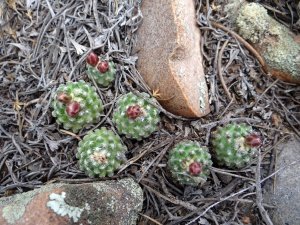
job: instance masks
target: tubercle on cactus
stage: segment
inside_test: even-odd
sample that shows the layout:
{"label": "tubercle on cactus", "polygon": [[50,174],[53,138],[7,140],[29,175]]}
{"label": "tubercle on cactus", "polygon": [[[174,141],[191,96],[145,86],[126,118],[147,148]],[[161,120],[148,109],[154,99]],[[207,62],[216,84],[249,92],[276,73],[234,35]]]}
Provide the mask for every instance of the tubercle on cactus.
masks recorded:
{"label": "tubercle on cactus", "polygon": [[245,137],[245,144],[252,147],[259,147],[262,143],[261,137],[257,134],[256,133],[252,133]]}
{"label": "tubercle on cactus", "polygon": [[127,117],[131,119],[135,119],[142,115],[143,113],[143,112],[140,106],[138,105],[131,105],[133,106],[129,106],[126,111],[126,113]]}
{"label": "tubercle on cactus", "polygon": [[202,171],[202,164],[198,162],[194,162],[190,164],[189,167],[189,172],[192,176],[196,176],[200,174]]}

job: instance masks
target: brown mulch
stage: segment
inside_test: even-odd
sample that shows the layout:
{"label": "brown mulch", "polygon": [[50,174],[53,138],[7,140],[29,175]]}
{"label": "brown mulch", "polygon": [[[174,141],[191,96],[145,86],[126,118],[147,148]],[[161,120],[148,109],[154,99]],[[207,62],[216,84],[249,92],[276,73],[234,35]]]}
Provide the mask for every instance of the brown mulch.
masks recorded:
{"label": "brown mulch", "polygon": [[[141,78],[135,67],[137,57],[131,54],[132,47],[135,43],[135,34],[142,19],[138,1],[128,0],[99,0],[31,1],[11,0],[0,2],[0,173],[0,197],[31,190],[46,184],[56,182],[78,183],[126,177],[131,177],[139,183],[144,191],[144,207],[139,219],[139,224],[247,224],[272,224],[268,218],[268,213],[274,206],[265,204],[261,196],[267,183],[274,183],[276,156],[275,146],[294,135],[300,136],[300,86],[286,83],[264,74],[256,58],[242,44],[229,34],[212,26],[212,21],[224,25],[231,30],[232,26],[223,13],[224,0],[206,1],[197,0],[197,21],[202,34],[202,50],[204,67],[210,94],[211,114],[198,120],[187,120],[168,113],[160,107],[162,120],[159,131],[139,142],[122,137],[128,148],[128,163],[112,178],[90,179],[79,169],[75,155],[78,142],[89,130],[81,130],[78,135],[64,130],[56,124],[51,114],[51,97],[59,85],[68,81],[83,80],[88,81],[85,71],[85,57],[92,50],[114,61],[117,65],[117,79],[110,88],[97,87],[105,106],[103,118],[93,129],[103,126],[115,129],[111,117],[115,101],[122,94],[132,91],[151,92]],[[258,157],[251,165],[236,171],[220,168],[215,165],[211,168],[211,176],[202,187],[182,186],[173,181],[166,166],[168,151],[174,144],[183,139],[196,140],[211,148],[210,135],[217,127],[230,122],[242,122],[251,125],[263,138],[263,144]],[[293,1],[267,1],[256,1],[264,5],[272,16],[298,34],[300,33],[300,16]]]}

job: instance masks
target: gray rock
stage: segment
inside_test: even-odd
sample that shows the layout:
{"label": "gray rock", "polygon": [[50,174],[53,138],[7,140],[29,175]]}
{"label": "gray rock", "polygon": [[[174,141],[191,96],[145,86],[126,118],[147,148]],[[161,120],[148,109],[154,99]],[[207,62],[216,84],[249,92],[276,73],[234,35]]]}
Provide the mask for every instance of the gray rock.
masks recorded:
{"label": "gray rock", "polygon": [[300,223],[300,169],[300,139],[292,139],[286,143],[281,145],[277,147],[277,151],[278,155],[276,169],[284,168],[276,174],[275,187],[274,192],[272,187],[267,188],[269,189],[265,196],[265,201],[269,203],[273,204],[278,208],[275,210],[270,212],[274,225],[299,225]]}
{"label": "gray rock", "polygon": [[77,224],[86,225],[90,224],[99,225],[132,225],[136,224],[137,217],[142,208],[143,200],[143,192],[139,185],[131,179],[124,179],[117,181],[108,181],[92,183],[78,184],[55,184],[47,185],[39,189],[5,198],[0,198],[0,225],[34,225],[38,224],[45,225],[58,225]]}

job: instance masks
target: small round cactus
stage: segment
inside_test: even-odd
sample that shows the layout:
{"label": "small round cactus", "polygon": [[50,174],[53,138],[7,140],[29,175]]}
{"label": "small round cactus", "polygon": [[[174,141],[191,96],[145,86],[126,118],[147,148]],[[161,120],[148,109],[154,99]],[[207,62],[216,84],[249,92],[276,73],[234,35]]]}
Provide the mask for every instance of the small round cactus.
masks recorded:
{"label": "small round cactus", "polygon": [[144,96],[144,98],[136,96],[132,93],[127,93],[129,94],[124,95],[117,101],[117,105],[113,115],[113,122],[115,123],[119,133],[124,134],[129,138],[140,140],[145,137],[147,137],[152,133],[157,130],[158,124],[160,120],[159,113],[158,109],[149,103],[147,100],[155,100],[150,98],[148,94],[144,93],[140,93]]}
{"label": "small round cactus", "polygon": [[170,153],[168,162],[168,166],[173,177],[181,184],[186,185],[196,186],[199,184],[203,184],[207,179],[209,172],[209,168],[212,164],[211,157],[206,147],[201,147],[198,142],[190,141],[181,141],[172,149]]}
{"label": "small round cactus", "polygon": [[115,74],[116,72],[114,63],[101,60],[100,59],[95,53],[91,52],[87,57],[86,59],[87,65],[87,73],[90,79],[93,78],[96,82],[97,83],[102,86],[105,87],[109,86],[111,83],[115,78]]}
{"label": "small round cactus", "polygon": [[251,127],[247,125],[243,124],[229,124],[225,126],[218,129],[213,135],[213,139],[212,143],[214,147],[215,156],[220,165],[224,165],[230,168],[240,168],[245,166],[250,163],[251,159],[255,156],[257,152],[257,148],[261,145],[262,141],[259,135],[253,132]]}
{"label": "small round cactus", "polygon": [[89,126],[94,123],[98,122],[100,118],[100,114],[103,110],[103,105],[101,100],[97,94],[95,88],[91,86],[83,81],[77,82],[71,82],[64,85],[60,85],[54,95],[54,98],[52,103],[53,109],[52,115],[56,118],[57,123],[62,124],[65,129],[70,130],[77,132],[81,129]]}
{"label": "small round cactus", "polygon": [[76,156],[79,160],[80,169],[84,171],[88,176],[93,177],[99,177],[112,176],[115,170],[117,170],[126,160],[125,152],[127,151],[127,146],[123,145],[119,136],[115,134],[111,131],[106,129],[107,128],[101,127],[103,128],[88,132],[87,136],[84,136],[83,140],[79,142],[78,150]]}

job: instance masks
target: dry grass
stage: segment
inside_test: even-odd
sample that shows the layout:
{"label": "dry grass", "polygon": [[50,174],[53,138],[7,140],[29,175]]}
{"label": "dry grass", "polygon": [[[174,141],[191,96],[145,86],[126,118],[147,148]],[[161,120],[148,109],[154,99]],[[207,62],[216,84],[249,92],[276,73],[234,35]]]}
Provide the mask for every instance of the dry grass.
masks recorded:
{"label": "dry grass", "polygon": [[[205,71],[210,92],[211,114],[198,120],[188,120],[173,116],[160,107],[162,119],[159,130],[150,137],[139,142],[123,138],[129,150],[127,163],[114,177],[102,179],[89,179],[79,170],[75,156],[78,141],[86,134],[87,130],[83,130],[77,135],[63,130],[57,125],[51,115],[51,97],[59,84],[82,79],[87,80],[85,72],[85,56],[92,50],[112,60],[118,65],[117,79],[111,88],[97,88],[105,107],[105,113],[100,123],[93,128],[104,126],[115,129],[111,121],[111,116],[115,101],[122,94],[131,91],[149,91],[135,67],[137,57],[130,54],[135,41],[135,32],[143,18],[136,0],[104,0],[26,1],[34,3],[28,8],[22,1],[16,0],[7,5],[3,0],[0,5],[0,122],[0,197],[30,190],[52,182],[63,182],[78,183],[125,177],[132,177],[143,187],[145,199],[143,211],[138,224],[225,224],[239,224],[250,220],[252,224],[269,224],[267,212],[272,206],[264,204],[261,195],[267,182],[272,182],[276,157],[273,150],[276,145],[293,135],[300,135],[300,87],[276,80],[264,74],[254,56],[236,39],[224,31],[211,26],[210,20],[231,28],[222,12],[221,1],[197,1],[197,19],[202,35],[202,49]],[[168,151],[177,142],[185,138],[199,141],[210,148],[210,135],[217,127],[230,122],[244,122],[254,127],[263,137],[263,145],[261,153],[251,166],[235,171],[215,167],[211,169],[212,175],[206,184],[201,187],[180,186],[172,180],[166,166]],[[291,24],[295,32],[300,32],[292,21],[296,21],[295,14],[288,13],[291,7],[284,4],[277,9],[283,18],[278,18],[285,23]],[[274,10],[275,5],[264,0],[264,5]],[[218,72],[222,77],[221,81]]]}

